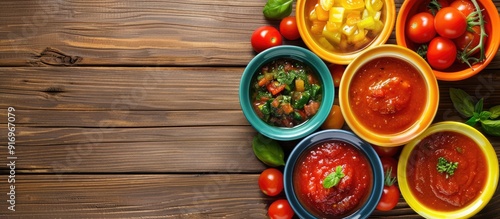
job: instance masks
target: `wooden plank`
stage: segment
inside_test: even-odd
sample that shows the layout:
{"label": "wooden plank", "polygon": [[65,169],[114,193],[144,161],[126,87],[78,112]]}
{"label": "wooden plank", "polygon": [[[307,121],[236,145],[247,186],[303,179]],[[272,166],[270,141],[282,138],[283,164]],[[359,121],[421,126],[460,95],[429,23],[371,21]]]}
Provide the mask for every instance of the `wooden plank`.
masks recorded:
{"label": "wooden plank", "polygon": [[[24,218],[28,217],[45,218],[178,218],[266,218],[267,206],[283,194],[277,197],[268,197],[262,194],[257,184],[258,174],[205,174],[201,175],[185,174],[134,174],[122,175],[118,174],[78,175],[64,175],[61,179],[51,175],[21,174],[16,176],[15,190],[16,212],[7,211],[9,205],[6,201],[0,202],[0,218]],[[421,218],[400,198],[397,208],[388,212],[374,211],[370,218]],[[497,193],[486,207],[473,218],[494,218],[499,214],[500,194]],[[9,186],[6,180],[0,180],[0,191],[8,194]],[[0,177],[7,178],[6,174]]]}
{"label": "wooden plank", "polygon": [[[164,173],[195,172],[260,172],[265,167],[254,155],[251,147],[252,137],[256,134],[254,129],[249,126],[213,126],[191,127],[143,128],[116,128],[112,127],[92,128],[50,128],[46,127],[38,128],[23,127],[18,125],[16,129],[16,154],[18,162],[17,168],[22,172],[53,173],[60,175],[75,173],[125,173],[130,172],[149,173],[160,172]],[[7,141],[2,139],[2,154],[7,153]],[[6,127],[0,130],[2,136],[7,136]],[[8,170],[8,166],[2,165],[0,169]]]}
{"label": "wooden plank", "polygon": [[[117,2],[112,0],[94,1],[62,1],[58,0],[30,1],[5,0],[0,2],[0,47],[0,66],[75,66],[114,66],[173,65],[177,66],[236,65],[246,65],[255,54],[250,46],[250,36],[257,27],[268,24],[278,27],[278,21],[266,20],[262,14],[262,9],[266,1],[224,0],[205,0],[201,2],[196,0],[174,1],[135,0]],[[490,68],[500,68],[500,59],[496,58],[491,64]],[[301,40],[284,42],[286,44],[305,46]],[[387,43],[395,43],[395,37],[393,33]],[[396,0],[396,8],[399,8],[403,0]],[[500,9],[500,2],[495,3]]]}
{"label": "wooden plank", "polygon": [[3,81],[0,85],[0,108],[13,107],[21,109],[47,109],[70,110],[109,110],[113,111],[162,110],[240,110],[238,94],[239,83],[243,68],[175,68],[153,67],[147,68],[105,67],[77,67],[73,68],[43,67],[41,68],[0,68],[0,77]]}

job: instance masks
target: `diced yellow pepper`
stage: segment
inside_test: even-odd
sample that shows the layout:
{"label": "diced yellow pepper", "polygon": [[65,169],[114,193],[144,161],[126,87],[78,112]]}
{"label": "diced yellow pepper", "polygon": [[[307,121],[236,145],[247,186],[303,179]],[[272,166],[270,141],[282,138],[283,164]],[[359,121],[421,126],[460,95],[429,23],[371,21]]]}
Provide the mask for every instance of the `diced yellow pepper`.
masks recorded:
{"label": "diced yellow pepper", "polygon": [[323,10],[328,11],[333,7],[334,1],[335,0],[319,0],[319,2]]}
{"label": "diced yellow pepper", "polygon": [[379,20],[381,19],[381,11],[377,11],[379,12],[376,12],[374,16],[373,15],[374,19]]}
{"label": "diced yellow pepper", "polygon": [[341,5],[346,9],[350,10],[354,10],[358,9],[360,10],[364,8],[365,6],[365,2],[362,0],[341,0]]}
{"label": "diced yellow pepper", "polygon": [[344,24],[342,28],[342,33],[346,35],[347,36],[349,36],[354,35],[352,34],[356,31],[357,27],[355,26]]}
{"label": "diced yellow pepper", "polygon": [[343,7],[332,7],[329,12],[329,21],[337,23],[343,23],[344,18],[344,14],[345,10]]}
{"label": "diced yellow pepper", "polygon": [[303,80],[299,78],[295,80],[295,90],[299,92],[303,92],[305,91],[304,80]]}
{"label": "diced yellow pepper", "polygon": [[319,19],[317,17],[317,15],[315,9],[313,9],[310,14],[309,16],[309,20],[312,21]]}
{"label": "diced yellow pepper", "polygon": [[361,29],[374,30],[376,27],[375,20],[372,16],[368,16],[357,23],[357,27]]}
{"label": "diced yellow pepper", "polygon": [[373,34],[376,35],[380,33],[384,27],[384,25],[382,21],[378,20],[374,20],[375,22],[375,27],[372,31]]}
{"label": "diced yellow pepper", "polygon": [[332,44],[334,45],[338,45],[339,44],[341,40],[342,34],[340,31],[334,31],[332,32],[327,30],[327,28],[326,27],[323,31],[322,35]]}
{"label": "diced yellow pepper", "polygon": [[318,42],[321,46],[327,50],[334,50],[333,44],[332,46],[331,44],[326,38],[322,37],[321,36],[318,40]]}
{"label": "diced yellow pepper", "polygon": [[323,9],[318,3],[315,8],[315,9],[317,16],[318,20],[323,21],[327,21],[329,18],[329,12],[324,10]]}
{"label": "diced yellow pepper", "polygon": [[346,24],[352,26],[356,25],[361,19],[361,11],[359,10],[348,11],[346,18]]}
{"label": "diced yellow pepper", "polygon": [[342,27],[342,23],[338,22],[340,23],[328,21],[326,24],[326,29],[331,32],[340,32]]}
{"label": "diced yellow pepper", "polygon": [[381,0],[366,0],[365,2],[365,6],[368,11],[371,15],[375,14],[376,12],[381,10],[383,6],[383,1]]}
{"label": "diced yellow pepper", "polygon": [[366,33],[364,29],[359,29],[359,28],[354,32],[352,40],[351,44],[352,43],[356,44],[362,41],[366,38]]}
{"label": "diced yellow pepper", "polygon": [[326,24],[326,22],[324,21],[314,20],[313,22],[312,20],[311,32],[312,34],[321,35],[324,28]]}

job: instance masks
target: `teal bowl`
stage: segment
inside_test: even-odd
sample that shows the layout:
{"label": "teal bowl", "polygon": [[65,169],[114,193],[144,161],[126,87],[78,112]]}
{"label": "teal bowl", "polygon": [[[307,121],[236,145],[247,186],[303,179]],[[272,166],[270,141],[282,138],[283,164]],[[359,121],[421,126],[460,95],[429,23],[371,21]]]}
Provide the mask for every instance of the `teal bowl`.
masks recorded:
{"label": "teal bowl", "polygon": [[[260,133],[275,140],[288,141],[299,139],[309,135],[320,127],[327,117],[331,109],[334,99],[334,95],[335,91],[332,78],[327,66],[319,57],[310,51],[301,47],[295,46],[284,45],[282,46],[273,47],[262,52],[257,55],[249,62],[242,75],[239,88],[239,100],[244,115],[250,124]],[[251,84],[254,77],[261,69],[265,65],[275,60],[284,58],[291,59],[301,62],[310,67],[317,77],[321,84],[321,88],[322,100],[319,108],[316,114],[311,118],[303,123],[290,128],[274,126],[268,124],[259,117],[254,110],[251,99]]]}

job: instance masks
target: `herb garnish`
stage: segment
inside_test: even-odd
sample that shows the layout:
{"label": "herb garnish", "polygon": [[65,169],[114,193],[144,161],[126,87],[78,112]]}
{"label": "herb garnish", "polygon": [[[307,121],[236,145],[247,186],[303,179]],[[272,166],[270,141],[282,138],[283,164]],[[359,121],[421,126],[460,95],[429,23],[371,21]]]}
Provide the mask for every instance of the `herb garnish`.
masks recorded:
{"label": "herb garnish", "polygon": [[443,157],[439,157],[438,159],[437,170],[439,173],[445,173],[447,179],[454,174],[455,171],[458,167],[458,162],[452,162],[447,160]]}
{"label": "herb garnish", "polygon": [[482,98],[474,104],[473,98],[463,90],[454,88],[450,88],[450,96],[453,103],[455,109],[462,115],[468,119],[465,123],[471,126],[475,126],[479,122],[481,125],[483,131],[488,134],[495,136],[500,136],[500,120],[495,120],[500,117],[500,105],[492,107],[488,110],[483,110],[483,104],[484,100]]}
{"label": "herb garnish", "polygon": [[323,187],[327,189],[331,188],[337,185],[345,175],[342,171],[343,171],[342,165],[341,167],[340,165],[336,167],[335,171],[329,174],[323,181]]}

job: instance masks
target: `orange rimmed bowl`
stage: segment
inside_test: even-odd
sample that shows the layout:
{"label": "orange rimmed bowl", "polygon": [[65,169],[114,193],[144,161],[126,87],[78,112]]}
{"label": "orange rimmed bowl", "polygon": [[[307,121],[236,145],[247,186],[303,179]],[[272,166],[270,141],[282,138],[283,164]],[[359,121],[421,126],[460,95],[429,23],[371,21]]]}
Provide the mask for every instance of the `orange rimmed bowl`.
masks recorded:
{"label": "orange rimmed bowl", "polygon": [[[433,69],[435,75],[438,80],[449,81],[456,81],[466,79],[477,74],[485,68],[494,58],[498,50],[500,41],[500,20],[499,13],[494,3],[490,0],[477,0],[479,6],[483,9],[482,13],[485,20],[485,29],[488,36],[485,39],[485,60],[479,63],[473,64],[470,68],[467,64],[458,63],[457,61],[449,68],[445,70],[439,70]],[[425,6],[428,1],[414,0],[405,0],[402,5],[398,13],[395,27],[397,44],[415,51],[417,50],[420,44],[413,43],[406,37],[405,30],[407,23],[413,15],[423,10],[422,7]]]}
{"label": "orange rimmed bowl", "polygon": [[[439,90],[436,78],[427,62],[416,53],[406,48],[395,45],[382,45],[368,50],[357,57],[347,67],[340,84],[339,91],[339,103],[346,122],[352,131],[365,140],[375,145],[390,147],[404,145],[422,133],[432,122],[437,111],[439,100]],[[383,59],[386,67],[378,66],[383,72],[371,76],[363,73],[369,64]],[[413,79],[404,79],[404,75],[397,75],[400,70],[393,67],[395,61],[405,64]],[[408,120],[404,124],[396,124],[404,119]],[[380,103],[387,103],[387,106],[377,104]],[[395,104],[399,99],[404,100]],[[389,130],[390,126],[397,127]],[[389,79],[384,79],[386,74]],[[362,87],[355,84],[362,84]],[[363,102],[365,98],[367,102]]]}
{"label": "orange rimmed bowl", "polygon": [[[426,218],[470,218],[482,210],[490,201],[496,190],[499,178],[499,165],[496,153],[492,145],[484,135],[474,128],[466,124],[453,121],[435,123],[419,136],[404,146],[398,162],[398,182],[403,198],[416,213]],[[449,196],[456,194],[465,194],[464,189],[471,193],[473,189],[477,192],[476,196],[471,198],[461,206],[447,208],[444,199],[451,200],[457,200]],[[451,162],[458,162],[457,167],[453,175],[446,176],[445,173],[439,173],[436,166],[441,155]],[[418,188],[422,191],[427,191],[427,185],[433,185],[436,192],[424,192],[428,195],[441,194],[443,199],[436,200],[432,196],[423,198],[414,188],[418,181],[425,185]],[[414,170],[409,170],[418,167],[426,169],[419,175],[425,175],[417,180],[413,179],[418,171]],[[477,148],[473,150],[464,148],[459,150],[457,149],[464,146],[467,142],[476,144]],[[472,180],[472,184],[468,184],[464,178]],[[440,191],[456,191],[456,193],[442,192]]]}
{"label": "orange rimmed bowl", "polygon": [[[344,65],[348,64],[361,53],[365,50],[380,45],[385,44],[392,33],[396,17],[396,12],[395,5],[393,0],[380,0],[383,2],[383,6],[381,10],[380,19],[383,23],[383,27],[380,33],[370,40],[368,44],[353,51],[340,51],[337,47],[325,46],[325,43],[320,42],[326,40],[322,35],[314,34],[311,30],[312,25],[311,16],[311,12],[320,1],[316,0],[298,0],[296,4],[296,16],[299,33],[302,39],[308,48],[321,58],[331,63],[340,64]],[[356,1],[337,0],[335,4],[341,4],[338,2],[358,2]],[[341,6],[335,5],[333,7],[339,7]],[[347,13],[348,9],[347,8],[345,13]],[[350,44],[349,47],[353,47]]]}

